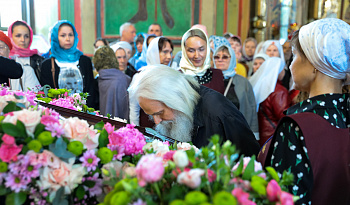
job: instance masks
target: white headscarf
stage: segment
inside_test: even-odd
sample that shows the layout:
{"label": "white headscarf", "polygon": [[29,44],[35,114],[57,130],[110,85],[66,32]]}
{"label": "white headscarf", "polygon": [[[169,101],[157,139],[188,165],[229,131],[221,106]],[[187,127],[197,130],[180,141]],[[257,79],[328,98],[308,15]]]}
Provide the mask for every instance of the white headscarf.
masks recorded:
{"label": "white headscarf", "polygon": [[128,50],[132,51],[132,47],[131,44],[125,41],[119,41],[121,42],[117,42],[116,45],[118,45],[123,48],[126,49],[130,49]]}
{"label": "white headscarf", "polygon": [[[191,28],[183,35],[181,43],[182,51],[182,57],[180,63],[180,68],[183,72],[184,74],[194,76],[203,76],[210,67],[210,48],[208,38],[206,34],[202,29],[198,28]],[[189,59],[186,52],[185,45],[186,40],[190,37],[192,37],[191,34],[192,32],[197,33],[202,33],[205,37],[206,44],[207,50],[205,61],[201,67],[195,67]]]}
{"label": "white headscarf", "polygon": [[268,40],[264,42],[262,46],[262,48],[259,53],[265,53],[266,55],[266,51],[269,46],[273,44],[277,47],[279,52],[279,56],[283,61],[284,62],[285,62],[283,48],[278,40]]}
{"label": "white headscarf", "polygon": [[265,61],[269,58],[270,58],[267,54],[263,53],[259,53],[255,55],[254,54],[253,61],[257,58],[261,58],[265,60]]}
{"label": "white headscarf", "polygon": [[342,20],[334,18],[326,18],[324,19],[318,20],[301,27],[299,34],[299,38],[300,44],[307,58],[314,67],[319,71],[333,78],[345,80],[344,84],[349,86],[350,82],[349,71],[350,73],[350,26]]}
{"label": "white headscarf", "polygon": [[259,104],[262,103],[275,89],[278,78],[279,73],[284,69],[285,63],[281,58],[275,57],[269,57],[252,76],[249,80],[253,88],[254,93],[257,105],[257,110],[258,112]]}
{"label": "white headscarf", "polygon": [[151,65],[160,64],[161,62],[160,63],[159,51],[158,44],[160,37],[155,37],[150,43],[147,50],[147,57],[146,59],[147,65]]}

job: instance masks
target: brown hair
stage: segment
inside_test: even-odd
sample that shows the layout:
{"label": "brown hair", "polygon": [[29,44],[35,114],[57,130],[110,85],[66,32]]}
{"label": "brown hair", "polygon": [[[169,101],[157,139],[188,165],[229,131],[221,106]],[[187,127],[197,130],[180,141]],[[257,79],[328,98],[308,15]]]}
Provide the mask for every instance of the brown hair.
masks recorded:
{"label": "brown hair", "polygon": [[301,46],[299,39],[299,31],[301,30],[298,30],[294,32],[291,40],[292,47],[302,56],[300,57],[307,59],[307,58]]}

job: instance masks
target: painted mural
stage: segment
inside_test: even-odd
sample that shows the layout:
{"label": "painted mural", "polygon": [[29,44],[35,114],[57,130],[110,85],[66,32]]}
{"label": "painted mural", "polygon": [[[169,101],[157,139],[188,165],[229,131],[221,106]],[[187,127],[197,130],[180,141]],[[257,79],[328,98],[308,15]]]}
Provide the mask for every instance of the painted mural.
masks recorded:
{"label": "painted mural", "polygon": [[147,32],[149,25],[156,22],[162,25],[163,33],[168,36],[181,37],[183,33],[185,33],[191,25],[192,19],[192,0],[178,0],[174,1],[158,0],[102,0],[104,11],[102,14],[102,23],[104,28],[102,31],[102,35],[106,37],[115,37],[119,35],[119,27],[125,22],[129,22],[134,23],[137,31],[143,32]]}

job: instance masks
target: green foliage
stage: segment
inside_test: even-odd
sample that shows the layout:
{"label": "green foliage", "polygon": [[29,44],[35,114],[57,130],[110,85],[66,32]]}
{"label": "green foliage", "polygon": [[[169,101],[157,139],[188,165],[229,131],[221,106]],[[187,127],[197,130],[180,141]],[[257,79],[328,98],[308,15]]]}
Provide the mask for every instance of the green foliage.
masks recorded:
{"label": "green foliage", "polygon": [[49,150],[55,154],[58,157],[64,160],[66,160],[70,158],[75,157],[75,155],[68,151],[67,150],[67,144],[62,138],[58,138],[55,143],[56,144],[50,144],[49,146]]}
{"label": "green foliage", "polygon": [[106,130],[104,129],[103,129],[100,134],[99,137],[99,145],[100,149],[102,147],[107,147],[108,142],[109,144],[108,134]]}
{"label": "green foliage", "polygon": [[13,192],[8,195],[7,194],[6,201],[6,205],[20,205],[24,204],[25,200],[26,202],[27,194],[23,192],[17,192],[19,193]]}

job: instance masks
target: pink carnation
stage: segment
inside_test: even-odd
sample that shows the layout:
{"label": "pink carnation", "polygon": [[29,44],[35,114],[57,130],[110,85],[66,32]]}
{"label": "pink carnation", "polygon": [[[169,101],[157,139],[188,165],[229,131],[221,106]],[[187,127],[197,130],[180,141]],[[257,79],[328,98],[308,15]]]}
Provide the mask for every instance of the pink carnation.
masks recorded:
{"label": "pink carnation", "polygon": [[292,205],[294,204],[293,199],[293,195],[287,192],[282,191],[280,195],[280,199],[281,205]]}
{"label": "pink carnation", "polygon": [[239,203],[239,204],[244,205],[255,205],[257,204],[250,200],[249,199],[249,193],[244,192],[241,188],[236,188],[232,191],[232,195],[234,195],[237,199]]}
{"label": "pink carnation", "polygon": [[215,172],[210,169],[207,169],[208,175],[208,181],[210,182],[214,182],[215,181],[217,176]]}
{"label": "pink carnation", "polygon": [[112,126],[108,121],[104,126],[104,129],[108,132],[106,133],[110,134],[114,131],[115,127],[116,126]]}
{"label": "pink carnation", "polygon": [[0,148],[0,159],[5,162],[16,161],[17,159],[17,155],[21,152],[23,145],[21,145],[17,146],[13,137],[5,134],[2,138],[3,142]]}
{"label": "pink carnation", "polygon": [[152,183],[158,181],[163,177],[164,171],[163,163],[162,162],[162,158],[158,157],[157,157],[153,154],[148,154],[150,155],[146,155],[142,156],[136,167],[136,174],[138,181],[139,185],[143,187],[144,186],[148,183]]}
{"label": "pink carnation", "polygon": [[41,123],[45,125],[45,126],[49,126],[47,125],[52,124],[59,123],[58,119],[57,119],[53,116],[47,115],[43,115],[41,119]]}
{"label": "pink carnation", "polygon": [[281,193],[281,189],[279,185],[275,180],[271,180],[268,184],[266,189],[267,193],[267,197],[271,202],[275,202],[279,201],[279,197]]}

